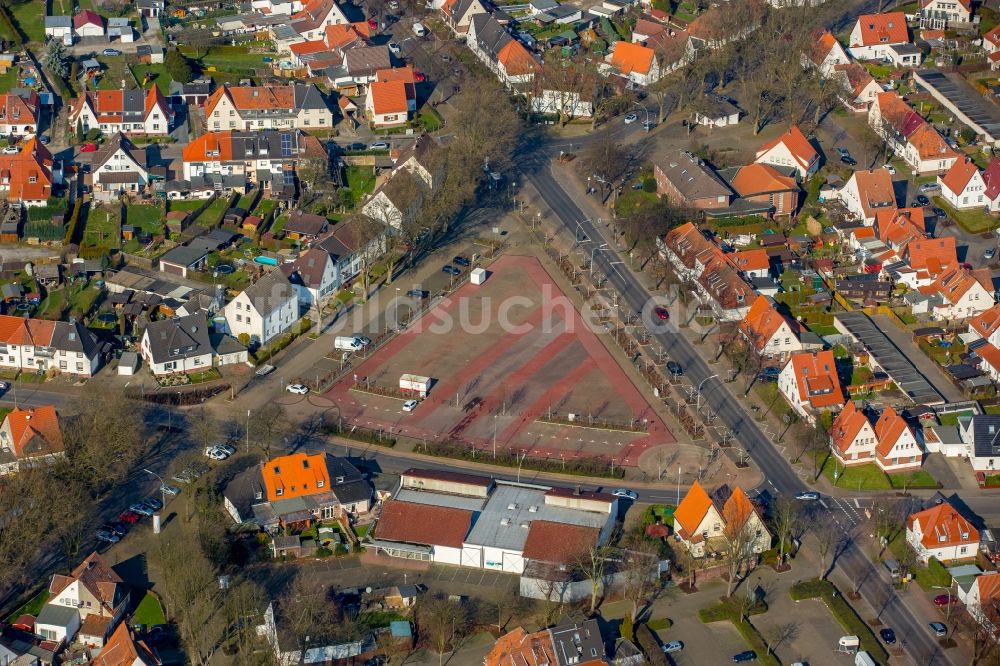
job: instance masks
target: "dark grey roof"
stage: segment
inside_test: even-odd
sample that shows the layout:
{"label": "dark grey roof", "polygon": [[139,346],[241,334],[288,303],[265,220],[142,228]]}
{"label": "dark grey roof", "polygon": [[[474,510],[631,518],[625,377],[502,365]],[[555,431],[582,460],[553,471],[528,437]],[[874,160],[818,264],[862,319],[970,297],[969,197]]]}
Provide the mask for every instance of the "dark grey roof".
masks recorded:
{"label": "dark grey roof", "polygon": [[78,622],[78,611],[75,607],[61,606],[53,603],[49,603],[44,605],[36,620],[36,625],[41,624],[45,624],[60,627],[68,627],[73,623]]}
{"label": "dark grey roof", "polygon": [[500,51],[514,39],[504,27],[492,16],[488,14],[477,14],[472,19],[472,27],[469,32],[474,31],[476,43],[481,51],[486,54],[489,59],[496,62]]}
{"label": "dark grey roof", "polygon": [[579,7],[564,5],[558,5],[544,12],[549,16],[557,20],[567,18],[573,15],[578,14],[582,11]]}
{"label": "dark grey roof", "polygon": [[230,335],[219,333],[212,333],[210,336],[210,341],[214,351],[218,355],[223,355],[244,352],[247,348]]}
{"label": "dark grey roof", "polygon": [[209,254],[211,250],[202,244],[184,245],[178,246],[170,250],[160,257],[161,263],[168,263],[186,267],[189,267],[197,263]]}
{"label": "dark grey roof", "polygon": [[1000,456],[1000,415],[974,415],[972,419],[973,445],[975,457],[981,457]]}
{"label": "dark grey roof", "polygon": [[[284,159],[298,159],[305,149],[304,136],[299,130],[284,131],[276,130],[264,130],[260,131],[244,131],[231,133],[232,147],[232,156],[229,161],[248,161],[265,159],[278,161]],[[238,180],[244,180],[244,176],[239,176]]]}
{"label": "dark grey roof", "polygon": [[341,229],[342,225],[337,225],[334,231],[328,237],[321,241],[314,247],[322,250],[327,253],[336,261],[354,254],[354,248],[346,244],[347,238],[342,239],[337,236],[343,236],[343,233],[337,234]]}
{"label": "dark grey roof", "polygon": [[187,316],[152,322],[148,325],[145,334],[149,338],[148,349],[154,363],[162,363],[211,353],[207,322],[203,314],[195,313]]}
{"label": "dark grey roof", "polygon": [[277,309],[287,301],[296,298],[293,286],[281,270],[272,270],[255,283],[247,287],[244,292],[257,312],[264,315]]}
{"label": "dark grey roof", "polygon": [[315,110],[330,109],[322,93],[315,84],[306,84],[294,83],[293,87],[295,110]]}
{"label": "dark grey roof", "polygon": [[289,215],[284,228],[285,233],[295,233],[312,236],[317,236],[325,231],[329,225],[329,220],[323,216],[307,213],[300,210],[294,210]]}
{"label": "dark grey roof", "polygon": [[92,160],[93,170],[95,171],[106,163],[115,154],[120,150],[125,154],[131,157],[141,167],[146,168],[147,164],[146,154],[145,150],[138,149],[133,142],[120,132],[114,135],[95,152]]}
{"label": "dark grey roof", "polygon": [[266,502],[259,466],[254,466],[235,476],[225,487],[224,496],[236,509],[241,519],[246,522],[253,516],[252,508],[255,504]]}
{"label": "dark grey roof", "polygon": [[331,490],[341,504],[352,504],[358,502],[371,500],[373,492],[373,486],[366,480],[361,480],[339,485],[334,485]]}
{"label": "dark grey roof", "polygon": [[211,80],[200,79],[182,85],[181,89],[183,95],[207,95],[211,93]]}
{"label": "dark grey roof", "polygon": [[344,66],[347,72],[352,76],[374,75],[377,70],[392,68],[388,48],[384,45],[380,46],[363,46],[350,49],[345,54]]}
{"label": "dark grey roof", "polygon": [[688,202],[703,198],[732,197],[734,192],[701,159],[687,151],[682,150],[668,156],[653,160],[656,165],[668,180]]}
{"label": "dark grey roof", "polygon": [[564,618],[558,625],[549,629],[550,636],[552,637],[557,666],[567,666],[592,661],[603,660],[605,656],[605,647],[598,623],[594,618],[580,623],[574,622]]}
{"label": "dark grey roof", "polygon": [[44,22],[44,28],[72,28],[72,16],[59,15],[57,16],[46,16]]}
{"label": "dark grey roof", "polygon": [[53,331],[52,346],[63,351],[70,351],[83,353],[86,358],[91,359],[96,355],[98,347],[98,340],[94,333],[87,328],[79,321],[69,322],[57,321]]}

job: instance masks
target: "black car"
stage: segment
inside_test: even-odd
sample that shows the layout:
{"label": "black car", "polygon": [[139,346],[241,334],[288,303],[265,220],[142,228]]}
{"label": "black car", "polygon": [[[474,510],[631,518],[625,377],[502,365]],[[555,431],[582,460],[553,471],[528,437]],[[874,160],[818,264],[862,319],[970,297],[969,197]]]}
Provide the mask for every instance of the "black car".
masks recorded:
{"label": "black car", "polygon": [[780,374],[780,369],[773,366],[762,368],[758,375],[758,381],[767,382],[777,381]]}
{"label": "black car", "polygon": [[446,265],[442,267],[441,271],[447,274],[452,275],[458,275],[462,272],[460,270],[450,265]]}
{"label": "black car", "polygon": [[924,194],[919,194],[915,199],[919,206],[927,206],[930,202],[928,198]]}
{"label": "black car", "polygon": [[890,628],[884,628],[880,630],[879,634],[883,641],[888,645],[894,645],[896,642],[896,637],[894,631]]}
{"label": "black car", "polygon": [[675,361],[668,361],[666,365],[666,369],[674,376],[683,376],[683,369],[681,365]]}
{"label": "black car", "polygon": [[118,522],[106,523],[108,524],[103,525],[101,529],[114,534],[119,537],[123,537],[127,533],[127,529],[124,524]]}
{"label": "black car", "polygon": [[943,218],[947,217],[946,212],[942,209],[938,207],[932,208],[932,212],[935,216],[939,218]]}
{"label": "black car", "polygon": [[453,263],[459,266],[466,267],[470,266],[470,261],[461,256],[454,256],[453,259]]}
{"label": "black car", "polygon": [[857,166],[857,161],[853,158],[848,155],[841,157],[840,161],[844,164],[850,166]]}
{"label": "black car", "polygon": [[412,298],[419,299],[425,299],[429,297],[430,293],[428,290],[419,289],[415,289],[407,292],[407,296]]}
{"label": "black car", "polygon": [[732,662],[737,663],[743,663],[757,660],[757,654],[752,650],[747,650],[737,654],[732,657]]}

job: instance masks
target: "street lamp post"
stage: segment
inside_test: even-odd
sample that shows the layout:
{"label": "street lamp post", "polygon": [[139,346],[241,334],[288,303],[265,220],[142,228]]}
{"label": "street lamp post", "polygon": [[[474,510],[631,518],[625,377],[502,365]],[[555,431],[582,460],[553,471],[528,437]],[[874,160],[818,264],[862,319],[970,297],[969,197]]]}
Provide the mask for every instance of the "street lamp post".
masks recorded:
{"label": "street lamp post", "polygon": [[714,374],[701,381],[697,388],[697,394],[696,411],[700,412],[700,404],[702,388],[706,382],[719,376],[716,374]]}
{"label": "street lamp post", "polygon": [[595,253],[602,250],[607,248],[607,242],[597,247],[595,247],[591,250],[590,263],[590,276],[593,277],[593,270],[595,257]]}
{"label": "street lamp post", "polygon": [[946,591],[948,596],[948,602],[946,612],[946,621],[950,621],[950,612],[952,604],[951,586],[931,586],[935,589],[941,589]]}
{"label": "street lamp post", "polygon": [[246,434],[246,452],[249,453],[249,447],[250,439],[249,435],[250,435],[249,431],[251,412],[250,408],[247,411],[247,422],[245,434]]}
{"label": "street lamp post", "polygon": [[[164,481],[161,476],[146,468],[142,471],[157,478],[160,483],[161,499],[162,504],[161,509],[166,507],[166,493]],[[159,512],[157,512],[154,522],[154,534],[160,534],[160,527]]]}
{"label": "street lamp post", "polygon": [[493,445],[493,459],[496,460],[496,451],[497,429],[497,416],[498,415],[494,414],[494,422]]}

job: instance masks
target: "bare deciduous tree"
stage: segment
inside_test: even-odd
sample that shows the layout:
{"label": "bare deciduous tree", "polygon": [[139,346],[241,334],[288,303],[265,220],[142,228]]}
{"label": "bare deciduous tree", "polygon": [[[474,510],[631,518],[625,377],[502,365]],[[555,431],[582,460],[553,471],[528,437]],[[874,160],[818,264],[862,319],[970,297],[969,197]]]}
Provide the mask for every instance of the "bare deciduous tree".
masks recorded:
{"label": "bare deciduous tree", "polygon": [[722,541],[728,576],[727,598],[732,596],[737,579],[742,574],[747,577],[755,566],[757,558],[757,545],[761,538],[760,524],[755,510],[748,500],[740,501],[733,499],[727,501],[723,509],[723,520]]}
{"label": "bare deciduous tree", "polygon": [[779,564],[785,564],[786,549],[790,545],[795,533],[800,529],[802,522],[802,514],[800,505],[790,497],[782,496],[773,503],[772,518],[775,536],[778,540],[779,558]]}
{"label": "bare deciduous tree", "polygon": [[829,573],[837,557],[850,542],[851,536],[827,513],[817,514],[811,525],[817,543],[817,552],[820,557],[820,563],[819,577],[824,580]]}
{"label": "bare deciduous tree", "polygon": [[252,413],[250,419],[250,439],[262,452],[266,461],[270,461],[272,448],[277,438],[288,432],[289,424],[285,409],[280,405],[272,402],[266,404]]}
{"label": "bare deciduous tree", "polygon": [[445,654],[454,648],[457,641],[464,636],[466,630],[467,616],[465,608],[460,604],[449,600],[443,596],[432,596],[423,598],[419,603],[417,609],[417,619],[419,633],[437,655],[439,660],[439,666],[443,664]]}
{"label": "bare deciduous tree", "polygon": [[620,571],[622,578],[623,596],[632,604],[631,615],[633,623],[637,622],[646,604],[650,602],[659,587],[657,571],[658,551],[656,543],[636,532],[626,540],[620,559]]}

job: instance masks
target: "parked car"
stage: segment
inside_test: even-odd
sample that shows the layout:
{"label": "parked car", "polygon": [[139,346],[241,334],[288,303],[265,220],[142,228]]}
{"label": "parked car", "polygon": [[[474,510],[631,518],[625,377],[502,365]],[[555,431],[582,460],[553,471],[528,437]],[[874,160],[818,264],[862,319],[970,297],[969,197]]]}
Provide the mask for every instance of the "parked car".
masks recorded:
{"label": "parked car", "polygon": [[842,163],[849,166],[857,166],[857,161],[853,158],[849,156],[839,158]]}
{"label": "parked car", "polygon": [[80,148],[80,152],[95,152],[97,149],[97,144],[90,142],[83,144]]}
{"label": "parked car", "polygon": [[101,529],[96,531],[95,535],[98,540],[103,542],[112,543],[116,543],[120,541],[120,536],[105,530]]}
{"label": "parked car", "polygon": [[108,532],[116,535],[123,538],[127,532],[127,527],[123,524],[119,522],[115,522],[109,523],[103,525],[100,529],[104,530]]}
{"label": "parked car", "polygon": [[958,601],[956,595],[942,594],[934,597],[933,602],[936,606],[947,606],[954,603]]}
{"label": "parked car", "polygon": [[467,259],[461,256],[457,256],[453,257],[453,263],[459,266],[466,267],[470,266],[471,262]]}
{"label": "parked car", "polygon": [[988,261],[994,259],[997,253],[996,248],[987,248],[983,254],[983,258]]}
{"label": "parked car", "polygon": [[19,153],[19,148],[15,146],[8,146],[2,149],[2,153],[8,155],[13,155]]}
{"label": "parked car", "polygon": [[674,376],[683,376],[683,369],[681,365],[675,361],[668,361],[666,365],[666,369]]}
{"label": "parked car", "polygon": [[129,506],[129,511],[145,517],[152,516],[154,512],[150,507],[141,502],[136,502]]}
{"label": "parked car", "polygon": [[849,151],[845,148],[841,147],[837,147],[836,149],[840,157],[843,158],[850,157],[850,155]]}
{"label": "parked car", "polygon": [[818,492],[810,491],[805,491],[796,494],[795,497],[796,500],[805,501],[812,501],[819,500],[820,496]]}
{"label": "parked car", "polygon": [[644,121],[643,126],[644,130],[647,132],[651,131],[656,125],[656,123],[652,121]]}
{"label": "parked car", "polygon": [[265,376],[271,373],[276,369],[273,365],[266,364],[257,368],[255,372],[255,376],[261,377]]}
{"label": "parked car", "polygon": [[237,450],[235,446],[225,443],[221,443],[216,445],[216,447],[225,452],[231,455],[235,454]]}
{"label": "parked car", "polygon": [[50,141],[50,138],[46,135],[40,135],[39,139],[42,144],[44,145],[48,145]]}
{"label": "parked car", "polygon": [[924,193],[928,193],[936,191],[940,189],[940,185],[935,182],[927,182],[919,186],[919,192]]}
{"label": "parked car", "polygon": [[401,55],[401,47],[397,43],[393,42],[389,42],[388,47],[389,51],[394,55]]}
{"label": "parked car", "polygon": [[928,625],[937,637],[943,637],[947,635],[947,627],[944,623],[935,621],[930,623]]}
{"label": "parked car", "polygon": [[892,175],[896,175],[896,171],[894,167],[890,164],[886,164],[885,167],[889,174]]}
{"label": "parked car", "polygon": [[677,652],[683,650],[683,643],[680,641],[671,641],[663,645],[663,653],[670,653]]}
{"label": "parked car", "polygon": [[224,450],[217,447],[217,446],[208,447],[205,451],[205,455],[210,459],[219,461],[227,459],[231,454]]}
{"label": "parked car", "polygon": [[10,389],[10,384],[6,382],[0,382],[0,395],[1,395]]}
{"label": "parked car", "polygon": [[299,395],[304,395],[308,393],[310,389],[306,386],[301,384],[288,384],[285,389],[288,392]]}
{"label": "parked car", "polygon": [[624,118],[624,123],[627,125],[634,123],[638,121],[638,115],[635,113],[628,113]]}
{"label": "parked car", "polygon": [[929,205],[930,201],[929,201],[928,197],[923,194],[919,194],[916,198],[916,202],[921,206],[925,206]]}
{"label": "parked car", "polygon": [[123,523],[127,525],[131,525],[137,523],[141,519],[141,515],[133,511],[129,510],[128,511],[122,512],[117,518],[118,521]]}
{"label": "parked car", "polygon": [[379,26],[377,20],[373,18],[369,18],[367,22],[370,30],[377,31]]}
{"label": "parked car", "polygon": [[454,276],[460,275],[461,271],[458,269],[450,265],[446,265],[442,267],[441,271],[447,274],[452,275],[456,275]]}
{"label": "parked car", "polygon": [[768,366],[761,370],[758,376],[758,380],[765,382],[777,381],[780,374],[780,369],[774,366]]}
{"label": "parked car", "polygon": [[421,83],[426,81],[426,75],[419,71],[414,71],[413,76],[416,83]]}
{"label": "parked car", "polygon": [[119,50],[114,48],[104,48],[101,55],[110,57],[119,56],[123,53]]}
{"label": "parked car", "polygon": [[669,313],[667,309],[659,306],[654,308],[654,313],[659,320],[665,320],[669,319]]}
{"label": "parked car", "polygon": [[168,495],[175,496],[180,493],[180,488],[165,483],[160,486],[160,491]]}
{"label": "parked car", "polygon": [[627,499],[634,501],[638,500],[638,495],[633,491],[627,489],[621,488],[617,488],[612,493],[615,497]]}
{"label": "parked car", "polygon": [[414,411],[417,406],[420,403],[416,400],[411,399],[404,402],[402,408],[404,412],[410,412]]}
{"label": "parked car", "polygon": [[373,143],[368,146],[368,150],[372,151],[389,150],[389,146],[387,142],[381,141]]}
{"label": "parked car", "polygon": [[947,213],[942,209],[938,207],[933,207],[931,211],[933,215],[939,218],[947,218]]}
{"label": "parked car", "polygon": [[752,650],[747,650],[737,654],[732,657],[732,662],[737,663],[743,663],[757,660],[757,654]]}
{"label": "parked car", "polygon": [[154,511],[157,511],[163,508],[163,502],[159,499],[152,497],[142,500],[142,504],[150,508]]}
{"label": "parked car", "polygon": [[893,629],[889,628],[884,628],[879,631],[879,634],[883,641],[888,645],[894,645],[896,642],[896,637]]}
{"label": "parked car", "polygon": [[429,297],[430,293],[428,290],[420,289],[415,289],[408,291],[406,295],[409,297],[419,299],[425,299]]}

